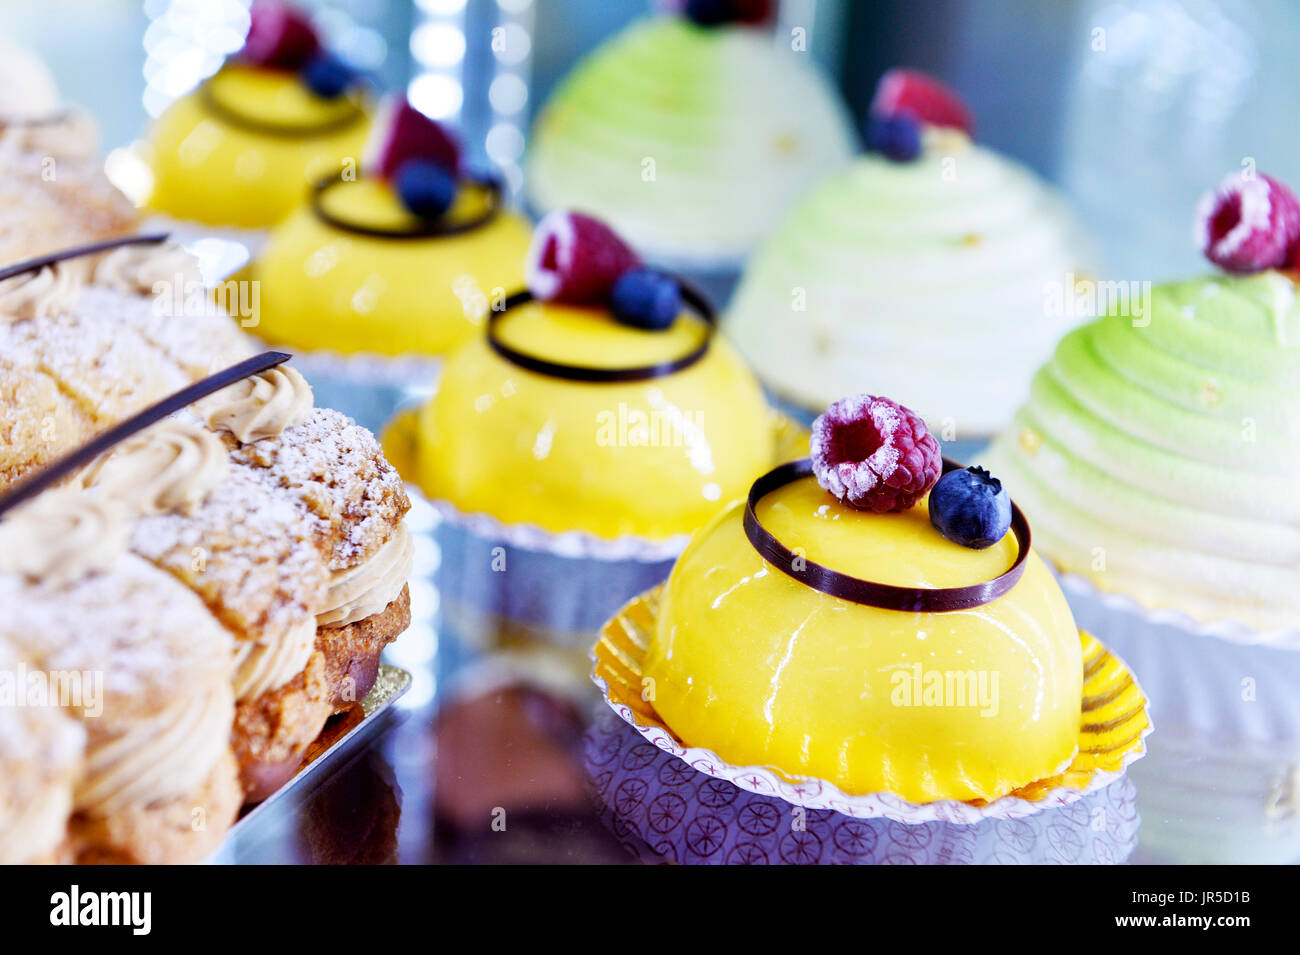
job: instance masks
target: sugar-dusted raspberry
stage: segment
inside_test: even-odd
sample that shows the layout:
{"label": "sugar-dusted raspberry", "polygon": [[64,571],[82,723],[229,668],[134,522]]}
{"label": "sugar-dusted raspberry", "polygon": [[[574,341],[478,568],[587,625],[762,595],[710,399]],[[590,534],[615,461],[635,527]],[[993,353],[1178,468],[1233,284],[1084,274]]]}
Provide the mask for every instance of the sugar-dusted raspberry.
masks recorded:
{"label": "sugar-dusted raspberry", "polygon": [[1198,245],[1210,260],[1228,272],[1246,273],[1291,266],[1300,246],[1300,202],[1285,185],[1262,173],[1250,179],[1235,173],[1228,176],[1217,189],[1203,196],[1197,208],[1196,235]]}
{"label": "sugar-dusted raspberry", "polygon": [[538,299],[576,304],[601,304],[609,300],[615,282],[626,272],[640,264],[640,259],[613,230],[598,220],[583,214],[566,210],[557,210],[545,216],[535,228],[525,265],[525,275],[528,287]]}
{"label": "sugar-dusted raspberry", "polygon": [[974,122],[970,111],[957,93],[935,78],[918,70],[895,68],[886,72],[878,83],[869,111],[872,116],[889,117],[905,115],[925,125],[960,129],[968,135],[973,135]]}
{"label": "sugar-dusted raspberry", "polygon": [[909,409],[886,397],[859,395],[835,401],[812,425],[811,457],[818,484],[840,500],[856,508],[878,512],[902,511],[911,507],[938,481],[942,468],[941,447],[920,417]]}

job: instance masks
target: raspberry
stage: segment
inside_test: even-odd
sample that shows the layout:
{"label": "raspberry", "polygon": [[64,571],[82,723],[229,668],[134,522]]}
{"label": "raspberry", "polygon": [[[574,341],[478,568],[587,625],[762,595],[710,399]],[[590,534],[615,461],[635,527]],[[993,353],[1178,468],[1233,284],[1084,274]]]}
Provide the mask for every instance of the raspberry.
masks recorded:
{"label": "raspberry", "polygon": [[367,145],[365,167],[383,179],[392,179],[403,164],[412,159],[426,160],[440,166],[450,175],[457,176],[460,166],[460,148],[458,142],[444,127],[415,108],[404,97],[396,96],[385,103],[375,121],[370,141]]}
{"label": "raspberry", "polygon": [[259,0],[250,9],[250,26],[240,56],[242,60],[256,65],[280,69],[296,70],[305,65],[320,48],[319,40],[308,16],[294,7],[272,0]]}
{"label": "raspberry", "polygon": [[1300,241],[1300,202],[1287,187],[1271,177],[1260,173],[1257,178],[1248,179],[1234,173],[1228,176],[1215,191],[1206,194],[1200,201],[1197,209],[1196,236],[1199,246],[1210,260],[1227,271],[1245,273],[1289,266],[1295,258]]}
{"label": "raspberry", "polygon": [[879,81],[869,111],[872,116],[889,117],[908,115],[920,123],[933,126],[956,128],[973,135],[974,123],[969,110],[957,93],[938,80],[920,71],[895,68],[886,72]]}
{"label": "raspberry", "polygon": [[525,265],[527,285],[538,299],[576,304],[600,304],[608,301],[615,283],[624,273],[640,264],[640,258],[605,224],[587,215],[566,210],[556,210],[543,218],[535,229]]}
{"label": "raspberry", "polygon": [[813,424],[811,447],[813,468],[820,486],[845,503],[857,508],[881,513],[910,509],[937,481],[942,469],[940,446],[923,421],[914,412],[885,397],[859,395],[835,401]]}

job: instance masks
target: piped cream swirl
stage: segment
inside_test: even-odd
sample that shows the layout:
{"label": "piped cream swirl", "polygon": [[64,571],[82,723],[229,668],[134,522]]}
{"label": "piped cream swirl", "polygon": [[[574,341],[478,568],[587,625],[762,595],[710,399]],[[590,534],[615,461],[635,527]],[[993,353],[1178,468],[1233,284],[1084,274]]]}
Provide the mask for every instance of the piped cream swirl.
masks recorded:
{"label": "piped cream swirl", "polygon": [[245,641],[238,646],[235,659],[236,671],[234,682],[235,699],[242,701],[252,699],[283,685],[305,668],[314,649],[316,629],[316,622],[309,617],[299,623],[288,628],[268,642]]}
{"label": "piped cream swirl", "polygon": [[169,419],[126,441],[91,464],[80,476],[83,487],[100,487],[108,495],[128,502],[144,514],[158,514],[171,512],[192,513],[225,478],[229,470],[228,454],[220,438],[197,423],[179,419]]}
{"label": "piped cream swirl", "polygon": [[100,495],[84,494],[74,489],[57,489],[45,493],[0,522],[0,572],[61,585],[73,582],[84,576],[111,570],[126,551],[130,530],[125,511],[121,505]]}
{"label": "piped cream swirl", "polygon": [[0,283],[0,322],[11,323],[16,321],[40,319],[68,314],[75,308],[89,271],[87,264],[82,259],[70,259],[42,268],[36,272],[15,276]]}
{"label": "piped cream swirl", "polygon": [[234,701],[230,685],[222,683],[196,696],[182,698],[151,718],[126,727],[109,729],[98,739],[93,738],[87,754],[84,774],[76,789],[73,801],[77,809],[105,816],[130,806],[138,806],[197,790],[229,746],[229,730],[234,717]]}
{"label": "piped cream swirl", "polygon": [[288,428],[304,422],[313,408],[314,401],[311,387],[296,369],[284,367],[277,367],[245,379],[221,391],[204,405],[204,417],[209,427],[228,432],[242,444],[278,436]]}
{"label": "piped cream swirl", "polygon": [[334,574],[329,585],[326,608],[317,615],[317,624],[322,627],[333,628],[342,627],[380,612],[400,594],[411,574],[414,554],[414,543],[404,523],[399,523],[389,540],[370,558],[357,566]]}
{"label": "piped cream swirl", "polygon": [[156,293],[162,291],[162,287],[177,282],[182,289],[191,284],[201,282],[202,277],[195,257],[180,246],[170,242],[159,244],[137,244],[121,246],[106,253],[95,262],[94,281],[98,284],[129,293]]}

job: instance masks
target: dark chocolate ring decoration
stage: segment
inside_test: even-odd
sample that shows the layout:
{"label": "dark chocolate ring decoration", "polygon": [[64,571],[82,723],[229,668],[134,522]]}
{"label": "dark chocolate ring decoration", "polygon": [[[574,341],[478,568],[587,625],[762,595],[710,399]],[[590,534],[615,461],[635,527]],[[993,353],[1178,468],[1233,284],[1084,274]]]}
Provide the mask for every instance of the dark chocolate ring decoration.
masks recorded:
{"label": "dark chocolate ring decoration", "polygon": [[[835,571],[796,554],[779,541],[759,523],[756,513],[757,503],[769,493],[796,480],[814,475],[811,459],[806,458],[781,465],[759,478],[750,489],[742,524],[747,538],[762,557],[790,577],[815,590],[843,600],[888,610],[921,613],[940,613],[968,609],[989,603],[1007,594],[1021,580],[1031,544],[1030,528],[1022,512],[1013,502],[1011,528],[1018,541],[1018,551],[1014,562],[1003,574],[989,581],[963,587],[932,589],[908,588],[872,582]],[[943,473],[965,467],[944,457]],[[795,570],[796,560],[803,567],[802,571]]]}
{"label": "dark chocolate ring decoration", "polygon": [[487,342],[500,357],[522,368],[545,376],[586,383],[621,383],[648,380],[668,376],[697,364],[707,354],[716,330],[716,313],[712,306],[700,291],[679,277],[675,277],[683,299],[704,321],[707,331],[700,345],[678,358],[652,365],[608,368],[558,363],[526,354],[502,342],[496,333],[498,324],[511,308],[533,301],[534,297],[529,290],[521,290],[509,296],[500,310],[494,309],[489,316],[487,328]]}
{"label": "dark chocolate ring decoration", "polygon": [[169,233],[154,233],[127,236],[110,239],[86,245],[67,248],[0,269],[0,282],[30,272],[36,272],[45,267],[67,260],[110,250],[124,246],[161,243],[168,238]]}
{"label": "dark chocolate ring decoration", "polygon": [[199,86],[197,92],[200,103],[210,112],[230,126],[247,131],[286,139],[307,139],[335,132],[349,127],[360,121],[365,114],[360,96],[356,94],[345,94],[353,108],[336,119],[310,127],[269,122],[255,119],[239,113],[221,102],[211,90],[211,78]]}
{"label": "dark chocolate ring decoration", "polygon": [[262,372],[288,361],[292,356],[283,352],[267,351],[247,359],[185,387],[118,424],[36,472],[19,481],[0,495],[0,515],[46,490],[68,477],[120,442],[197,401],[252,375]]}
{"label": "dark chocolate ring decoration", "polygon": [[503,187],[501,181],[492,176],[467,175],[462,179],[484,189],[488,195],[487,207],[483,213],[473,218],[457,222],[451,222],[442,217],[435,219],[421,220],[415,228],[403,230],[392,230],[358,224],[336,217],[325,210],[320,198],[327,190],[343,182],[343,173],[339,172],[320,180],[313,188],[310,203],[313,213],[324,223],[340,230],[375,238],[394,239],[418,239],[453,236],[473,231],[487,224],[498,215],[502,207]]}

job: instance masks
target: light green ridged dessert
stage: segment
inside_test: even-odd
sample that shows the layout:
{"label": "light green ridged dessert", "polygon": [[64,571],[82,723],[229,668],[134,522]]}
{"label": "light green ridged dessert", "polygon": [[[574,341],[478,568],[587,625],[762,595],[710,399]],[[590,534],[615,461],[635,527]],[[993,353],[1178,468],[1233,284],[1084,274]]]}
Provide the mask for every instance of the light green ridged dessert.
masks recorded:
{"label": "light green ridged dessert", "polygon": [[703,268],[735,266],[816,178],[849,160],[855,145],[850,120],[834,89],[811,64],[811,58],[759,29],[734,25],[699,27],[684,19],[665,16],[635,23],[578,64],[544,108],[534,127],[526,169],[527,198],[538,214],[567,206],[607,221],[653,262]]}
{"label": "light green ridged dessert", "polygon": [[1156,286],[1146,315],[1129,317],[1113,313],[1066,336],[1033,381],[1029,399],[986,456],[989,469],[999,475],[1032,522],[1036,547],[1063,570],[1090,579],[1100,590],[1127,595],[1148,608],[1174,608],[1202,621],[1235,621],[1256,629],[1295,628],[1300,620],[1300,410],[1300,316],[1294,275],[1271,270],[1247,276],[1221,276]]}
{"label": "light green ridged dessert", "polygon": [[1090,260],[1087,245],[1062,201],[1027,168],[971,141],[960,131],[934,128],[925,133],[920,157],[899,163],[872,152],[821,182],[808,194],[748,264],[723,327],[769,388],[789,403],[808,409],[822,408],[842,394],[861,392],[896,395],[951,441],[992,437],[1023,400],[1029,379],[1062,334],[1088,314],[1067,302],[1066,287],[1081,279]]}

